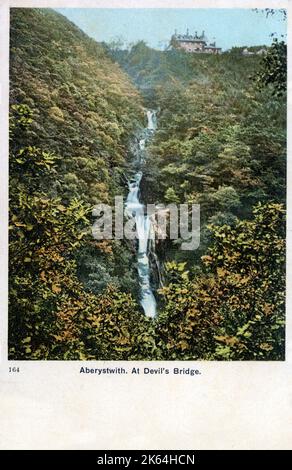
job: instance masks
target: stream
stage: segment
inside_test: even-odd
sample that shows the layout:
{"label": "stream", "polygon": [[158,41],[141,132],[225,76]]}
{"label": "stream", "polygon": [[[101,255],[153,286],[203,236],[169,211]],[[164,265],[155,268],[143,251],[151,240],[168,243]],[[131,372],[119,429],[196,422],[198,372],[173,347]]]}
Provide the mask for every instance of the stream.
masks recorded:
{"label": "stream", "polygon": [[[138,241],[137,258],[137,262],[140,292],[140,302],[146,316],[153,317],[156,315],[156,300],[152,290],[150,280],[151,272],[149,260],[149,252],[151,244],[154,245],[154,231],[151,220],[144,210],[144,205],[140,200],[140,185],[143,175],[142,171],[138,170],[128,182],[129,192],[125,204],[125,214],[135,219],[136,229]],[[154,134],[156,127],[156,111],[148,110],[147,115],[148,123],[144,133],[143,138],[139,140],[137,152],[138,166],[140,169],[145,160],[145,146],[148,139]]]}

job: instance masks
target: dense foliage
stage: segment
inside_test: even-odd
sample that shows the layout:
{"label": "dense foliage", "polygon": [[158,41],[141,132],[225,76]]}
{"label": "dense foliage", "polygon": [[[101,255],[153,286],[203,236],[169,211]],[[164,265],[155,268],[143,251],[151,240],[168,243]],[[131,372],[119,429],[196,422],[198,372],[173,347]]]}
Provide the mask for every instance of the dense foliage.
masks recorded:
{"label": "dense foliage", "polygon": [[113,359],[140,358],[152,344],[152,340],[149,336],[147,320],[139,310],[136,303],[130,295],[123,293],[115,286],[111,284],[98,296],[86,291],[77,276],[76,252],[91,242],[88,233],[88,209],[82,201],[74,197],[68,202],[64,198],[51,196],[46,189],[51,186],[58,176],[57,165],[59,158],[35,146],[17,147],[16,139],[31,125],[31,113],[27,105],[13,105],[11,117],[10,190],[10,289],[9,329],[10,358],[23,359],[92,359],[96,358]]}
{"label": "dense foliage", "polygon": [[[274,43],[265,56],[243,56],[240,49],[234,48],[231,52],[216,56],[205,54],[195,55],[176,50],[163,52],[150,49],[143,43],[139,43],[129,51],[113,52],[150,102],[154,99],[159,112],[159,126],[150,149],[150,155],[144,170],[147,201],[171,203],[198,203],[201,208],[202,240],[200,254],[205,251],[210,233],[203,228],[209,223],[234,223],[237,217],[244,218],[251,216],[253,206],[259,202],[275,201],[282,204],[285,200],[286,144],[286,105],[285,96],[275,96],[273,86],[258,90],[256,76],[269,62],[267,58],[274,54]],[[152,91],[151,98],[147,89],[148,85]],[[282,70],[287,65],[283,59]],[[190,254],[186,253],[187,260]]]}
{"label": "dense foliage", "polygon": [[[30,9],[11,9],[10,207],[10,259],[9,354],[11,359],[131,359],[278,360],[284,358],[285,226],[284,218],[285,188],[286,121],[283,73],[285,60],[279,59],[281,72],[268,59],[278,53],[273,45],[265,56],[244,56],[236,49],[220,56],[194,55],[175,50],[155,51],[141,41],[130,50],[110,49],[93,41],[62,16],[50,10]],[[131,167],[130,141],[143,124],[143,99],[145,106],[158,109],[159,127],[147,149],[142,191],[146,202],[197,203],[201,206],[202,240],[199,251],[182,252],[177,243],[159,242],[157,251],[164,266],[165,285],[158,291],[159,313],[155,320],[146,318],[138,302],[134,245],[123,241],[94,241],[90,232],[92,206],[99,202],[112,203],[114,195],[126,194],[125,177]],[[274,78],[258,85],[258,77],[271,72]]]}
{"label": "dense foliage", "polygon": [[[135,327],[125,326],[137,319],[137,331],[143,330],[144,318],[130,295],[125,297],[121,290],[134,291],[135,281],[134,253],[119,241],[103,243],[93,241],[90,233],[92,204],[100,202],[110,202],[115,194],[123,194],[125,190],[121,177],[129,158],[126,144],[143,117],[140,96],[120,68],[107,58],[102,48],[62,16],[49,10],[11,9],[11,114],[10,133],[10,299],[9,322],[11,358],[74,358],[99,357],[100,353],[88,345],[91,321],[96,335],[98,320],[97,307],[107,315],[102,319],[111,325],[102,336],[104,342],[93,347],[106,351],[106,357],[110,358],[113,354],[106,338],[112,338],[113,348],[122,348],[115,357],[122,357],[123,347],[130,355],[129,342],[124,338],[134,335]],[[88,320],[87,335],[78,332],[85,316]],[[119,296],[126,301],[113,301],[111,314],[105,306]],[[106,299],[95,296],[105,291]],[[87,316],[87,312],[92,312],[91,320]],[[118,315],[114,321],[112,315]]]}
{"label": "dense foliage", "polygon": [[166,304],[164,312],[160,315],[157,330],[164,358],[181,359],[200,359],[247,360],[278,359],[284,357],[285,269],[284,213],[283,206],[276,204],[263,205],[258,205],[254,210],[254,218],[250,221],[237,222],[234,228],[224,224],[220,227],[212,227],[215,240],[207,255],[202,258],[204,267],[200,275],[190,277],[183,264],[168,263],[169,284],[160,291],[165,298]]}
{"label": "dense foliage", "polygon": [[286,92],[287,84],[287,47],[283,40],[279,42],[276,38],[263,60],[259,71],[256,76],[259,87],[262,88],[270,84],[275,94],[281,95]]}
{"label": "dense foliage", "polygon": [[[128,141],[136,130],[142,124],[144,116],[140,96],[121,69],[108,58],[102,47],[62,16],[50,10],[42,9],[11,9],[10,94],[11,105],[27,105],[31,111],[33,119],[25,133],[15,133],[12,147],[35,146],[49,153],[54,153],[59,156],[57,172],[48,185],[46,180],[40,182],[45,192],[53,197],[60,197],[68,203],[73,197],[82,200],[87,208],[100,202],[111,204],[115,195],[124,194],[126,190],[122,176],[129,162]],[[123,288],[129,288],[133,293],[135,289],[135,269],[133,265],[133,253],[123,244],[117,242],[113,244],[92,244],[82,245],[77,254],[79,276],[89,289],[96,293],[111,283]]]}

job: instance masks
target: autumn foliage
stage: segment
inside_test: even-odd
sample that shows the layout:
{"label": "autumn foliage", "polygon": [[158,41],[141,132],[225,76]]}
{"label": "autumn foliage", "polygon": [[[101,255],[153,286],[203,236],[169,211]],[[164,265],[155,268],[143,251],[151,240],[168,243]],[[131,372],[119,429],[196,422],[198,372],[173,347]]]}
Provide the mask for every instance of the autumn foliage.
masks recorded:
{"label": "autumn foliage", "polygon": [[[284,360],[285,331],[285,220],[286,120],[283,65],[278,52],[286,53],[282,44],[274,46],[264,60],[258,57],[244,57],[235,51],[216,57],[194,57],[181,51],[156,51],[139,42],[129,51],[112,51],[89,38],[65,18],[50,9],[11,9],[10,160],[9,359],[67,360]],[[91,236],[92,206],[99,202],[111,203],[115,195],[126,194],[125,174],[130,172],[133,159],[131,144],[145,124],[144,105],[158,108],[158,129],[147,148],[147,161],[143,170],[142,194],[147,202],[194,203],[201,205],[201,246],[196,252],[181,252],[180,241],[157,243],[157,253],[161,262],[164,285],[157,291],[158,315],[154,320],[146,318],[139,303],[135,245],[122,240],[95,241]],[[267,76],[271,60],[276,67],[270,80],[262,80],[259,90],[256,77]]]}

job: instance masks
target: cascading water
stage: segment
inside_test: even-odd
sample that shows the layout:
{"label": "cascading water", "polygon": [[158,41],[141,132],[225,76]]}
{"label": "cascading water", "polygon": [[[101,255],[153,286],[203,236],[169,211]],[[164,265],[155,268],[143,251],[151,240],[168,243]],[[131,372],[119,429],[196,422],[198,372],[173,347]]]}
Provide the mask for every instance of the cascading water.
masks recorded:
{"label": "cascading water", "polygon": [[[138,240],[138,251],[137,256],[138,272],[140,288],[140,301],[146,316],[153,317],[156,315],[156,301],[151,286],[150,282],[149,247],[149,241],[154,239],[154,233],[152,223],[148,216],[144,214],[144,206],[139,199],[139,195],[140,183],[143,175],[141,171],[138,171],[128,183],[129,191],[125,206],[125,213],[126,215],[135,219],[136,229]],[[140,139],[138,149],[138,158],[140,167],[144,160],[145,147],[147,136],[150,136],[156,130],[156,112],[148,109],[147,113],[148,125],[145,133],[146,137],[142,139]]]}
{"label": "cascading water", "polygon": [[147,114],[148,124],[147,129],[151,131],[155,131],[156,127],[156,111],[148,110],[147,109]]}

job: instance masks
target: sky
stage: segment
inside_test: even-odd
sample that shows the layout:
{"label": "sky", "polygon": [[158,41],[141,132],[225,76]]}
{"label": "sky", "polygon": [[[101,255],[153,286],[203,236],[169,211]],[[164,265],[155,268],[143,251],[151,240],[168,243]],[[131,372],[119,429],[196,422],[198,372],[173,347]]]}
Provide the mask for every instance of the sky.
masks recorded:
{"label": "sky", "polygon": [[276,33],[278,38],[286,34],[286,24],[280,12],[267,17],[262,11],[256,12],[250,9],[162,9],[158,8],[152,9],[137,8],[133,9],[109,9],[64,8],[55,10],[64,15],[91,37],[98,41],[110,42],[121,37],[126,43],[133,43],[143,39],[150,46],[156,48],[162,48],[167,45],[171,36],[176,29],[178,33],[185,33],[188,28],[191,34],[197,31],[200,35],[203,29],[210,42],[216,40],[218,46],[225,50],[235,46],[269,45],[272,40],[271,33]]}

